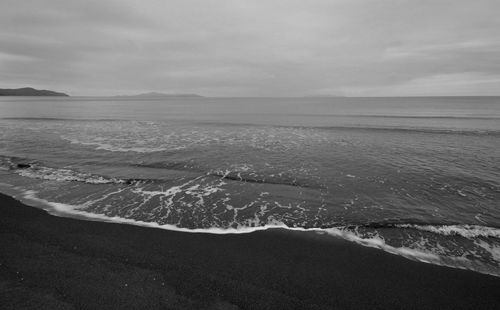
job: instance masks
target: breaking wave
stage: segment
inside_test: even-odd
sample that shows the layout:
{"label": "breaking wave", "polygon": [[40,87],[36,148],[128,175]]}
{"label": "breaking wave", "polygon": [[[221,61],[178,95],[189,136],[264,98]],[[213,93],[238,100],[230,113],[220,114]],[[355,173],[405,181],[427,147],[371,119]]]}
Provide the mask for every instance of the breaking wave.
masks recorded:
{"label": "breaking wave", "polygon": [[[194,177],[184,174],[181,178],[169,180],[146,178],[116,178],[74,170],[70,167],[54,168],[34,160],[4,156],[0,156],[0,168],[9,172],[26,178],[60,182],[64,182],[55,187],[53,182],[47,182],[48,187],[21,187],[22,197],[28,204],[33,202],[55,215],[126,224],[186,232],[229,234],[247,233],[275,228],[326,234],[418,261],[500,276],[500,228],[462,223],[433,222],[432,218],[425,220],[386,217],[384,221],[372,218],[373,222],[363,222],[363,218],[345,219],[319,215],[327,208],[312,180],[295,179],[293,173],[278,173],[275,179],[264,176],[253,164],[240,164],[228,165],[226,170],[211,170]],[[189,166],[187,161],[180,160],[172,163],[159,161],[134,164],[141,167],[162,168],[172,170],[203,171]],[[287,200],[285,196],[275,197],[266,191],[277,190],[276,184],[286,186],[279,187],[279,193],[303,191],[308,201]],[[238,195],[242,190],[249,194],[244,197]],[[61,193],[61,188],[69,188],[67,192]],[[82,190],[71,192],[70,188],[77,188]],[[332,210],[339,206],[329,204]],[[273,185],[262,187],[261,183]],[[276,172],[270,169],[268,175]],[[130,169],[131,164],[123,163]],[[70,182],[84,183],[79,185]]]}
{"label": "breaking wave", "polygon": [[[12,157],[4,157],[0,159],[0,168],[11,171],[21,176],[30,178],[66,182],[81,182],[91,184],[124,184],[128,185],[161,182],[161,179],[136,178],[130,178],[122,179],[81,172],[67,168],[54,168],[43,166],[36,162]],[[251,169],[248,167],[237,167],[233,170],[227,170],[223,172],[219,170],[210,171],[205,175],[224,180],[234,181],[238,182],[281,185],[308,188],[321,188],[321,185],[315,184],[307,184],[295,178],[280,175],[280,178],[275,178],[263,176],[258,176],[253,172],[246,173]],[[136,164],[132,166],[151,168],[159,168],[171,170],[186,171],[200,171],[196,169],[187,168],[186,163],[166,163]]]}
{"label": "breaking wave", "polygon": [[[374,248],[412,260],[449,267],[468,270],[500,277],[500,244],[498,240],[500,229],[496,228],[476,225],[436,225],[392,224],[388,223],[365,225],[347,225],[319,228],[291,227],[280,221],[272,219],[266,223],[258,226],[219,227],[197,228],[190,228],[180,227],[174,224],[163,224],[118,216],[110,216],[85,211],[85,205],[73,205],[49,201],[38,197],[36,191],[29,190],[23,192],[20,198],[26,203],[41,207],[53,215],[71,217],[82,219],[133,225],[189,233],[230,234],[241,234],[272,229],[282,229],[295,231],[312,232],[337,237],[364,246]],[[396,244],[387,238],[387,229],[391,234],[398,233],[405,233],[413,231],[424,231],[426,235],[417,235],[405,243],[401,244]],[[468,239],[475,246],[475,250],[462,251],[445,247],[448,242],[452,242],[455,247],[457,246],[456,240],[440,239],[449,236]],[[485,252],[490,259],[489,261],[480,260],[485,256]],[[383,229],[372,229],[378,227]]]}
{"label": "breaking wave", "polygon": [[117,184],[121,183],[125,183],[126,181],[118,179],[111,179],[96,175],[88,174],[75,171],[68,169],[58,169],[34,165],[30,165],[30,167],[22,169],[17,169],[16,172],[18,174],[25,177],[41,179],[45,180],[64,181],[74,181],[87,183],[92,184],[108,184],[113,183]]}
{"label": "breaking wave", "polygon": [[394,227],[405,228],[410,228],[430,232],[447,236],[451,236],[456,235],[471,239],[472,238],[483,237],[500,239],[500,229],[496,228],[476,225],[426,225],[404,224],[398,224]]}
{"label": "breaking wave", "polygon": [[27,161],[13,157],[0,157],[0,165],[4,170],[8,170],[21,176],[36,179],[56,181],[75,182],[81,182],[91,184],[128,184],[132,181],[113,178],[109,178],[102,176],[78,171],[66,168],[53,168],[40,165],[39,163]]}

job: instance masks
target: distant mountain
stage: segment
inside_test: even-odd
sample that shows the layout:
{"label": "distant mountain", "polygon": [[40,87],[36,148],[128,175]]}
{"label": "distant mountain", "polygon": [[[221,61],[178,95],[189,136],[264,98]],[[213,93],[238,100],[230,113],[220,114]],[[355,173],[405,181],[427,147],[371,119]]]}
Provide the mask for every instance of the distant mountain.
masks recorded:
{"label": "distant mountain", "polygon": [[308,96],[303,96],[300,98],[336,98],[340,97],[342,98],[347,96],[341,95],[310,95]]}
{"label": "distant mountain", "polygon": [[39,90],[29,87],[25,87],[27,88],[9,89],[0,89],[0,96],[70,96],[68,94],[47,90]]}
{"label": "distant mountain", "polygon": [[200,98],[204,97],[197,94],[169,94],[154,92],[148,92],[150,93],[146,93],[134,95],[121,96],[117,96],[115,97],[128,98],[149,98],[154,99],[159,98],[157,99],[166,98],[176,98],[180,97],[193,98]]}

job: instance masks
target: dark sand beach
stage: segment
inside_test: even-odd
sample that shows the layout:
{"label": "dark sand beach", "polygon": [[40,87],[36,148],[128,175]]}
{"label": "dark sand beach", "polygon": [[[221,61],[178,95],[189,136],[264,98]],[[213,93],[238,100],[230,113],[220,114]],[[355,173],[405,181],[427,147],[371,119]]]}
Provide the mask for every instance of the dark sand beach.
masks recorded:
{"label": "dark sand beach", "polygon": [[87,221],[51,216],[42,210],[27,206],[5,195],[0,195],[0,304],[2,309],[254,309],[496,309],[500,301],[500,278],[467,271],[415,262],[374,249],[363,247],[332,237],[309,233],[274,230],[235,235],[223,235],[184,233],[126,225]]}

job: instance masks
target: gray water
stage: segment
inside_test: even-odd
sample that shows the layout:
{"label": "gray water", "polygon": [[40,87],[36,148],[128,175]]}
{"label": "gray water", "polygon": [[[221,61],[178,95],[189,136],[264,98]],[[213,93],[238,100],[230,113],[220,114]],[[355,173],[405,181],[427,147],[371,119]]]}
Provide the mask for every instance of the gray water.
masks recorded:
{"label": "gray water", "polygon": [[176,98],[157,100],[117,98],[54,98],[0,97],[0,176],[3,190],[29,201],[40,203],[57,215],[78,216],[188,231],[235,233],[276,226],[302,230],[311,229],[422,261],[500,275],[500,97],[410,98]]}

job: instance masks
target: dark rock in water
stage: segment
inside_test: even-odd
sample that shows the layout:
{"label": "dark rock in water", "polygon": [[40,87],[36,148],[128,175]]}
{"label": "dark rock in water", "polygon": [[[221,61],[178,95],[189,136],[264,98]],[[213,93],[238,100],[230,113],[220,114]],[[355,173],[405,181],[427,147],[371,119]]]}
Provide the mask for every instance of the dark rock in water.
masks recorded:
{"label": "dark rock in water", "polygon": [[47,90],[39,90],[29,87],[25,87],[27,88],[11,89],[0,89],[0,96],[70,96],[68,94]]}
{"label": "dark rock in water", "polygon": [[21,164],[17,164],[17,168],[22,169],[30,168],[31,166],[30,164],[26,164],[20,163]]}

